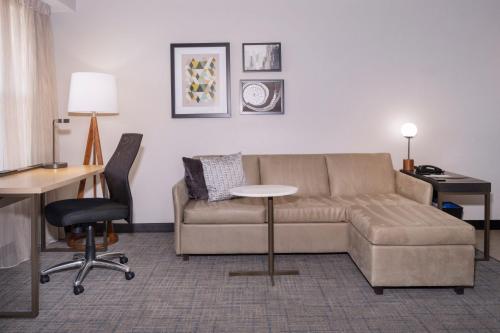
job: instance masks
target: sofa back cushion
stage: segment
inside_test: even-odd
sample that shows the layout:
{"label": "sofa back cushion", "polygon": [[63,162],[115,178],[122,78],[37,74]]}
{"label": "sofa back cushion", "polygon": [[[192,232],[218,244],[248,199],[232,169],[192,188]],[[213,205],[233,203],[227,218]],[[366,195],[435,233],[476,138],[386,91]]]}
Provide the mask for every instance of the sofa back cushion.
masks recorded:
{"label": "sofa back cushion", "polygon": [[243,155],[242,158],[243,167],[245,175],[247,185],[259,185],[260,183],[259,161],[259,157],[256,155]]}
{"label": "sofa back cushion", "polygon": [[324,155],[264,155],[259,158],[260,166],[261,184],[290,185],[298,187],[297,196],[305,197],[310,196],[329,196],[330,192],[328,176],[328,172]]}
{"label": "sofa back cushion", "polygon": [[332,196],[347,195],[387,193],[395,193],[395,177],[390,154],[386,153],[366,154],[330,154],[326,155],[329,178],[330,188]]}

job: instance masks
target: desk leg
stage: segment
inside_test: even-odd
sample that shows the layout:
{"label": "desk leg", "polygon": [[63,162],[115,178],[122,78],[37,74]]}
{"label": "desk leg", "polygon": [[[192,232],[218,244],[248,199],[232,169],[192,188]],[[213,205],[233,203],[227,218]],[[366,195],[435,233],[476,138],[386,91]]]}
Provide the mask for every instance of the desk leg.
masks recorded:
{"label": "desk leg", "polygon": [[9,312],[0,312],[0,318],[33,318],[38,316],[39,312],[39,274],[40,266],[39,261],[40,253],[38,245],[39,225],[39,216],[38,211],[39,207],[40,195],[37,194],[30,197],[32,201],[31,206],[31,272],[31,311]]}
{"label": "desk leg", "polygon": [[40,203],[40,195],[34,195],[32,199],[31,224],[31,285],[32,310],[31,313],[32,317],[37,317],[39,313],[39,283],[40,261],[40,253],[38,245],[38,240],[39,216],[38,212]]}
{"label": "desk leg", "polygon": [[441,192],[437,192],[437,199],[438,209],[442,210],[443,206],[443,194]]}
{"label": "desk leg", "polygon": [[45,206],[45,193],[40,194],[40,214],[41,224],[40,222],[41,227],[40,231],[41,243],[41,252],[45,252],[46,250],[46,222],[44,210]]}
{"label": "desk leg", "polygon": [[490,193],[485,193],[484,196],[484,260],[487,261],[489,260],[490,244]]}

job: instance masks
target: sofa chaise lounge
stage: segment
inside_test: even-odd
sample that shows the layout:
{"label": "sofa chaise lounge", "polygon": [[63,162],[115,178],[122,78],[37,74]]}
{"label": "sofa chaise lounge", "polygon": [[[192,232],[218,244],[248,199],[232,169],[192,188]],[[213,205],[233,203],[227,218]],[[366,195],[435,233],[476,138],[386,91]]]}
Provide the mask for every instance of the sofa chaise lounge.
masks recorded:
{"label": "sofa chaise lounge", "polygon": [[[372,154],[261,155],[243,155],[243,165],[247,184],[278,184],[298,186],[298,191],[295,195],[275,199],[274,211],[275,221],[275,252],[280,253],[321,253],[348,252],[355,263],[377,293],[381,293],[384,287],[430,286],[455,287],[458,293],[463,293],[463,287],[472,287],[474,283],[474,253],[475,234],[472,226],[441,211],[431,205],[432,187],[427,183],[394,170],[390,155],[386,153]],[[239,198],[216,202],[189,199],[185,183],[182,179],[173,188],[173,196],[175,216],[175,246],[177,255],[215,254],[266,253],[267,249],[266,202],[258,198]]]}

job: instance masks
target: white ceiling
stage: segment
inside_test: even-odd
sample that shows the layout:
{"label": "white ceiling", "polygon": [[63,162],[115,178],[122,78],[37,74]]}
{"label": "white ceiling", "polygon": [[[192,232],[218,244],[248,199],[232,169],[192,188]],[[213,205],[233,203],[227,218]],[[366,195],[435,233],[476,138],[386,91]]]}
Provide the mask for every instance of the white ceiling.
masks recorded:
{"label": "white ceiling", "polygon": [[54,13],[72,12],[76,11],[76,5],[77,0],[42,0],[46,3],[51,7],[51,12]]}

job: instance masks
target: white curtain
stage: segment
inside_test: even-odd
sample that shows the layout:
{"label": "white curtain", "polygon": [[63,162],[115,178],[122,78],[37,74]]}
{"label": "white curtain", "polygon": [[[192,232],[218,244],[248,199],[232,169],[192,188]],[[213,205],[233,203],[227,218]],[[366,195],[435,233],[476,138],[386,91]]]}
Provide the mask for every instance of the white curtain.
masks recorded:
{"label": "white curtain", "polygon": [[[57,108],[53,44],[50,20],[50,7],[39,0],[0,0],[0,169],[10,169],[51,161],[52,120],[57,116]],[[29,200],[25,200],[0,209],[0,268],[13,266],[29,258],[30,248],[30,219]]]}

